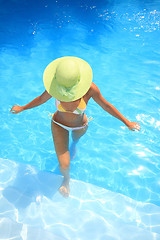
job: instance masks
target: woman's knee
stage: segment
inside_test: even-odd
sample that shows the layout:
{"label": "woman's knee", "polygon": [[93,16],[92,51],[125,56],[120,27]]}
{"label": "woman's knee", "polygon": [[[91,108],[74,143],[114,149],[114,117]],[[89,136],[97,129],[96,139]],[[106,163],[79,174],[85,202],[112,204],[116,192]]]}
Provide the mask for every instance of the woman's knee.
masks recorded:
{"label": "woman's knee", "polygon": [[65,151],[65,153],[58,156],[59,165],[61,169],[65,170],[69,168],[70,166],[70,155],[68,150],[66,153]]}
{"label": "woman's knee", "polygon": [[63,162],[59,163],[59,165],[60,169],[65,170],[69,169],[70,167],[70,162]]}
{"label": "woman's knee", "polygon": [[59,164],[59,168],[61,173],[64,177],[64,178],[68,179],[70,176],[69,171],[70,173],[70,165],[68,164]]}

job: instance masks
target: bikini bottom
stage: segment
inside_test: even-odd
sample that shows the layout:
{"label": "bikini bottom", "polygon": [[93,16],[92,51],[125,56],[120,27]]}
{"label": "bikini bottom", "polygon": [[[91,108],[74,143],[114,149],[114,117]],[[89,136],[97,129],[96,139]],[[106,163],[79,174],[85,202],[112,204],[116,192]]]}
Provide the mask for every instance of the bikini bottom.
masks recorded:
{"label": "bikini bottom", "polygon": [[69,127],[64,125],[60,123],[55,121],[55,120],[52,119],[53,122],[65,129],[69,131],[78,130],[85,128],[87,125],[88,127],[88,122],[82,126],[80,127]]}
{"label": "bikini bottom", "polygon": [[69,127],[62,124],[54,120],[53,119],[53,115],[55,115],[49,112],[47,113],[49,113],[48,117],[51,118],[52,121],[56,124],[69,131],[78,130],[82,129],[89,125],[88,123],[93,120],[93,117],[91,117],[87,118],[87,123],[82,126],[78,127]]}

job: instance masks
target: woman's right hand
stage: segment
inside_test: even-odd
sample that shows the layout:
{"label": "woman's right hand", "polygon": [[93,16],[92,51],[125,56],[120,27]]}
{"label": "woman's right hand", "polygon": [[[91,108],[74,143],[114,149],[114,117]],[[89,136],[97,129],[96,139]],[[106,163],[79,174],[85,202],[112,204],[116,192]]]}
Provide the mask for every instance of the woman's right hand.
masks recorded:
{"label": "woman's right hand", "polygon": [[23,111],[24,110],[22,106],[16,105],[15,105],[11,108],[10,113],[17,114]]}

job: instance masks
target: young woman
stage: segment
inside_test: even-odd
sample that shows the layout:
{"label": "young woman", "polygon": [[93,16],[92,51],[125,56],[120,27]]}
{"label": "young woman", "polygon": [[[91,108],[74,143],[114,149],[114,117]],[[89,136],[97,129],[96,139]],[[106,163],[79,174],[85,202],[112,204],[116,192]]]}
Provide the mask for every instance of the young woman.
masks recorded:
{"label": "young woman", "polygon": [[[70,159],[74,157],[76,150],[76,145],[80,138],[80,137],[84,135],[87,130],[88,126],[88,122],[86,114],[84,112],[86,108],[88,102],[90,98],[93,98],[95,102],[103,108],[107,112],[113,116],[120,120],[132,131],[136,130],[140,130],[140,125],[136,122],[132,122],[127,119],[111,104],[105,100],[97,86],[92,82],[92,70],[88,63],[83,60],[79,58],[73,57],[62,57],[64,58],[59,58],[50,63],[45,70],[44,73],[43,79],[46,90],[39,96],[25,106],[14,105],[10,111],[14,114],[17,114],[25,110],[33,108],[38,106],[46,102],[52,97],[56,98],[56,102],[55,102],[57,109],[52,118],[51,125],[54,144],[59,164],[60,171],[64,177],[63,182],[59,190],[64,197],[68,197],[70,191],[69,186],[70,174],[69,176],[70,166]],[[72,131],[72,137],[73,141],[69,153],[69,131]]]}

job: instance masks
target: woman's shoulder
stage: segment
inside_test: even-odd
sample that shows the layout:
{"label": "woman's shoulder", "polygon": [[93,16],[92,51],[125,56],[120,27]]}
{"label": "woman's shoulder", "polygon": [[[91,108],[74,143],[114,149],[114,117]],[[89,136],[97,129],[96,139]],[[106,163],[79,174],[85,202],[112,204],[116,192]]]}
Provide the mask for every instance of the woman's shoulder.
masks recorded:
{"label": "woman's shoulder", "polygon": [[92,83],[88,91],[85,95],[84,97],[87,101],[88,103],[88,100],[94,96],[95,94],[99,92],[99,90],[96,84],[92,82]]}
{"label": "woman's shoulder", "polygon": [[101,92],[100,91],[96,84],[92,82],[91,86],[88,92],[91,96],[91,97],[97,93]]}

